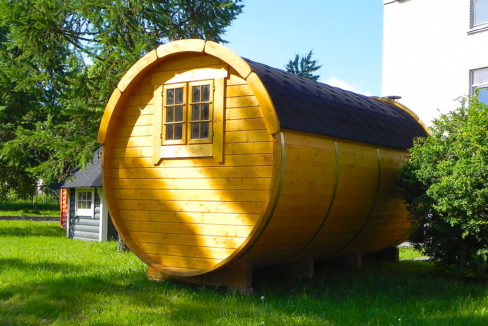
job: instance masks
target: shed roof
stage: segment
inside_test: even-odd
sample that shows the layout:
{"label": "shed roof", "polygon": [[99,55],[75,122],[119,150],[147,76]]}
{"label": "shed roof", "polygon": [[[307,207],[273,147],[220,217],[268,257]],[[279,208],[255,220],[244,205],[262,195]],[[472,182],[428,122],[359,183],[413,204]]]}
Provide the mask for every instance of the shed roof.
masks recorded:
{"label": "shed roof", "polygon": [[372,98],[305,78],[259,63],[245,59],[263,82],[273,102],[281,128],[288,129],[383,146],[401,149],[407,149],[412,147],[414,138],[427,136],[426,130],[411,114],[394,104]]}
{"label": "shed roof", "polygon": [[79,167],[72,172],[59,186],[61,188],[73,188],[96,187],[101,187],[102,185],[101,157],[102,151],[102,147],[101,147],[93,153],[92,160],[86,167],[84,170]]}

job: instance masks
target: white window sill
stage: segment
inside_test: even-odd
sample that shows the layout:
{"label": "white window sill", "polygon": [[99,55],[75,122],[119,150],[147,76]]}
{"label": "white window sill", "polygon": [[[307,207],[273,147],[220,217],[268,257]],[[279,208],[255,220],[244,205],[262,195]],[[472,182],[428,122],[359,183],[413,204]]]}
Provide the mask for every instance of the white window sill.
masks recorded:
{"label": "white window sill", "polygon": [[478,25],[474,26],[469,30],[468,30],[467,34],[469,35],[481,32],[488,31],[488,22]]}
{"label": "white window sill", "polygon": [[91,209],[77,209],[75,213],[76,216],[91,217],[93,217],[93,210]]}

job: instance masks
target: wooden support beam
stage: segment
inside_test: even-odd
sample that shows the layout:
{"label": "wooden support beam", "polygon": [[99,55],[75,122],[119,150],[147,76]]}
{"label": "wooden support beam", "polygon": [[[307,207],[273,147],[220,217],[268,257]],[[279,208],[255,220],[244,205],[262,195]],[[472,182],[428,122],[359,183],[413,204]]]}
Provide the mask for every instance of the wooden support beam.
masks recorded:
{"label": "wooden support beam", "polygon": [[314,275],[314,261],[313,257],[305,257],[298,259],[291,262],[286,266],[285,266],[280,269],[281,273],[294,277],[298,279],[312,279]]}
{"label": "wooden support beam", "polygon": [[353,252],[347,253],[340,256],[335,259],[339,264],[349,267],[357,269],[361,268],[362,264],[362,256],[360,252],[359,251],[355,251]]}
{"label": "wooden support beam", "polygon": [[[237,264],[230,267],[197,276],[187,277],[177,277],[178,280],[196,284],[202,284],[225,287],[229,290],[241,294],[253,294],[253,289],[252,285],[253,277],[253,267],[249,264]],[[160,278],[154,277],[154,275],[149,275],[149,270],[152,268],[148,268],[148,277],[151,279],[164,279],[164,275]]]}
{"label": "wooden support beam", "polygon": [[399,260],[399,249],[396,247],[390,247],[381,251],[367,256],[368,259],[372,259],[381,261],[394,262],[398,262]]}

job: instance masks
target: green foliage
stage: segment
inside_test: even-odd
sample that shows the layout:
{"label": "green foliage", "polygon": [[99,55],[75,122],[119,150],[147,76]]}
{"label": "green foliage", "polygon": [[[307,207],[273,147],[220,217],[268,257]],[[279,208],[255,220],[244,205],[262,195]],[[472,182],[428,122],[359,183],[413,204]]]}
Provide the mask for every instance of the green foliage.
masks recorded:
{"label": "green foliage", "polygon": [[285,67],[286,71],[288,72],[304,78],[308,78],[317,81],[320,76],[313,74],[323,66],[319,65],[317,60],[312,59],[313,54],[313,50],[310,50],[305,56],[301,56],[298,54],[295,55],[295,58],[290,60]]}
{"label": "green foliage", "polygon": [[241,0],[176,0],[160,1],[138,0],[117,0],[113,1],[95,0],[76,1],[72,0],[0,0],[0,186],[4,192],[13,188],[24,197],[31,196],[35,179],[42,178],[47,185],[53,184],[74,167],[86,164],[97,146],[95,142],[99,124],[106,102],[121,76],[142,56],[162,43],[183,38],[200,38],[223,42],[221,36],[229,25],[242,10]]}
{"label": "green foliage", "polygon": [[402,190],[416,226],[412,238],[417,247],[433,258],[434,262],[452,272],[472,277],[486,277],[488,269],[488,107],[473,97],[467,108],[460,108],[439,118],[433,122],[432,137],[417,140],[412,150],[408,161],[402,171]]}
{"label": "green foliage", "polygon": [[46,216],[59,218],[59,199],[54,197],[51,195],[42,193],[33,197],[29,200],[19,199],[19,195],[12,190],[4,197],[0,198],[0,216]]}

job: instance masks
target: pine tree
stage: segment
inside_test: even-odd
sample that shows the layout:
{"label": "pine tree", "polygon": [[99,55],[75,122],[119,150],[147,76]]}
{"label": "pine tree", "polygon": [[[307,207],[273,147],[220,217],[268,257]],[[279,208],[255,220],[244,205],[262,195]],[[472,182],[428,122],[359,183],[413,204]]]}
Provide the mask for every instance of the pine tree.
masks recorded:
{"label": "pine tree", "polygon": [[57,182],[62,175],[79,164],[86,164],[97,145],[95,141],[98,128],[105,104],[117,83],[130,66],[146,53],[159,45],[173,40],[185,38],[201,38],[225,43],[221,36],[225,30],[242,10],[241,0],[173,0],[161,1],[139,0],[117,0],[113,1],[97,0],[0,0],[0,188],[7,186],[18,188],[14,175],[30,184],[37,178],[43,178],[47,185]]}
{"label": "pine tree", "polygon": [[289,61],[285,67],[286,71],[294,74],[304,78],[308,78],[317,81],[320,76],[313,74],[323,66],[318,65],[318,61],[312,59],[313,54],[313,50],[310,50],[305,56],[301,56],[297,53],[294,58]]}

